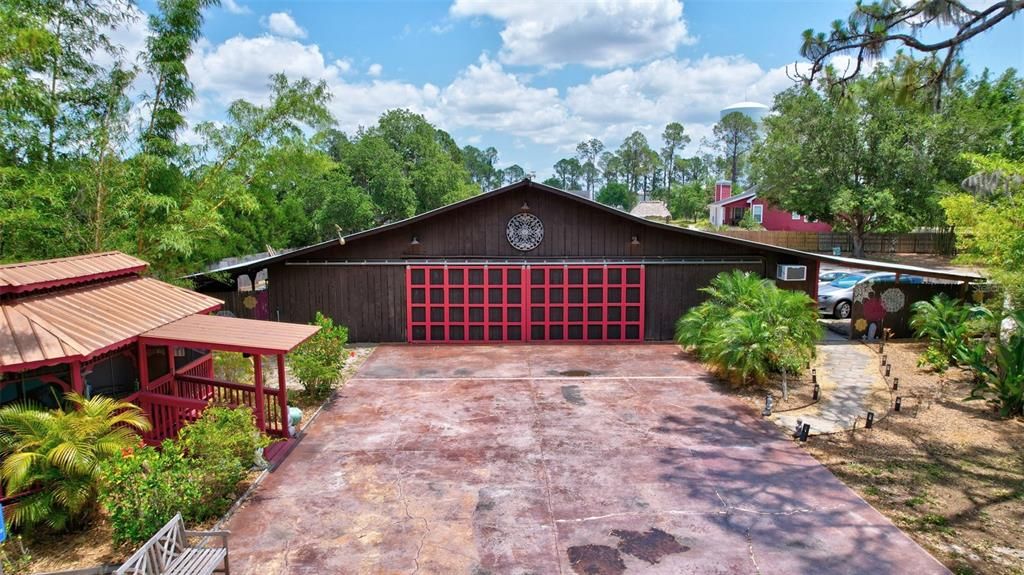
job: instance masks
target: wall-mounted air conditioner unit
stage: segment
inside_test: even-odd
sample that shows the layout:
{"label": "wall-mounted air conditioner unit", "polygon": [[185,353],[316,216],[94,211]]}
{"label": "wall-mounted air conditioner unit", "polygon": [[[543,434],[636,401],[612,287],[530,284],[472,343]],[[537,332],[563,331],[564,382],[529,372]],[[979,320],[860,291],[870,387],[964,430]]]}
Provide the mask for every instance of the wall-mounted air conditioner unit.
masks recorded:
{"label": "wall-mounted air conditioner unit", "polygon": [[782,281],[802,281],[806,280],[807,274],[807,266],[799,265],[778,265],[776,279]]}

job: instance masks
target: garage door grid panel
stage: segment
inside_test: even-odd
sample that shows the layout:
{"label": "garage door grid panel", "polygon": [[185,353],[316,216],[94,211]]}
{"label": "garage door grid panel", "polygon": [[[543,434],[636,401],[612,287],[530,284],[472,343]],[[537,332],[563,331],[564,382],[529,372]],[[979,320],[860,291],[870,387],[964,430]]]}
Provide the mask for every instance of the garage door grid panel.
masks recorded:
{"label": "garage door grid panel", "polygon": [[642,341],[644,330],[645,269],[643,265],[591,266],[582,265],[470,266],[425,266],[407,266],[407,333],[409,342],[420,343],[541,341]]}

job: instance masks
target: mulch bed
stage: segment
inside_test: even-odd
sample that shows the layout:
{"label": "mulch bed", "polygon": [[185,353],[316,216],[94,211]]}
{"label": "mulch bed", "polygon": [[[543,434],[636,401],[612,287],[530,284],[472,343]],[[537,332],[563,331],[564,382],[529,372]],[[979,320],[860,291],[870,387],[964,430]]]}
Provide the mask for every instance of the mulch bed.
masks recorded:
{"label": "mulch bed", "polygon": [[956,573],[1024,574],[1024,543],[1021,539],[1021,527],[1024,523],[1024,421],[1003,419],[983,401],[964,401],[970,390],[970,374],[954,367],[942,375],[917,368],[917,358],[926,346],[915,342],[891,342],[884,348],[892,367],[892,377],[899,377],[899,388],[892,398],[876,397],[874,407],[879,414],[886,412],[895,396],[902,397],[902,412],[890,412],[871,429],[814,438],[805,448],[856,491]]}

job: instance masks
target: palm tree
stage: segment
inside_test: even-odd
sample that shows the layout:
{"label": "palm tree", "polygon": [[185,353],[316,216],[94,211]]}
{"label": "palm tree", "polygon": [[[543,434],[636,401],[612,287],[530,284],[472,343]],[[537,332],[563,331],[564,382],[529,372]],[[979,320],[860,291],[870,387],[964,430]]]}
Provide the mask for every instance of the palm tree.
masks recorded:
{"label": "palm tree", "polygon": [[783,290],[751,273],[736,271],[717,275],[703,291],[710,296],[709,300],[691,310],[676,322],[676,342],[695,350],[698,356],[724,374],[741,381],[763,382],[770,373],[782,373],[783,398],[788,398],[788,374],[795,372],[815,355],[815,346],[822,334],[814,301],[802,292]]}
{"label": "palm tree", "polygon": [[909,323],[918,338],[927,338],[932,346],[948,358],[950,364],[955,362],[959,354],[967,350],[970,339],[979,330],[978,321],[992,320],[994,314],[982,307],[971,307],[940,293],[928,301],[915,302],[912,306],[912,316]]}
{"label": "palm tree", "polygon": [[0,464],[0,477],[8,494],[32,491],[6,510],[11,527],[21,527],[44,523],[59,532],[79,523],[93,508],[97,492],[98,462],[139,444],[140,439],[136,432],[150,430],[150,423],[139,407],[129,403],[101,396],[87,399],[74,392],[64,394],[64,404],[71,409],[48,410],[32,403],[19,403],[0,409],[0,452],[4,460]]}

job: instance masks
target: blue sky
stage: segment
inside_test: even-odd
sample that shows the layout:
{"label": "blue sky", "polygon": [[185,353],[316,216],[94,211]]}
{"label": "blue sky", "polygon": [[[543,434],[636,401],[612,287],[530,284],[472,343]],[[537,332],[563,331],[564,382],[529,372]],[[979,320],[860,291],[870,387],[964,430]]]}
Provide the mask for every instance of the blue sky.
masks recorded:
{"label": "blue sky", "polygon": [[[688,151],[694,153],[718,117],[718,110],[739,100],[755,100],[769,105],[774,94],[790,85],[784,69],[797,61],[801,31],[807,28],[825,29],[833,19],[847,16],[853,0],[789,1],[748,0],[686,1],[666,0],[589,2],[556,0],[413,2],[222,0],[222,6],[208,11],[203,38],[188,65],[200,97],[190,116],[191,122],[220,119],[227,104],[238,97],[263,102],[267,75],[277,72],[327,80],[335,96],[331,106],[341,129],[352,132],[358,125],[370,125],[386,108],[410,108],[451,133],[461,145],[496,146],[501,166],[516,163],[544,178],[559,158],[571,155],[577,141],[596,136],[614,149],[632,130],[641,129],[655,146],[663,127],[668,121],[681,121],[694,140]],[[996,71],[1024,65],[1024,15],[973,40],[963,54],[973,73],[988,67]],[[142,21],[118,34],[127,45],[141,45]],[[152,2],[142,1],[142,10],[152,10]]]}

